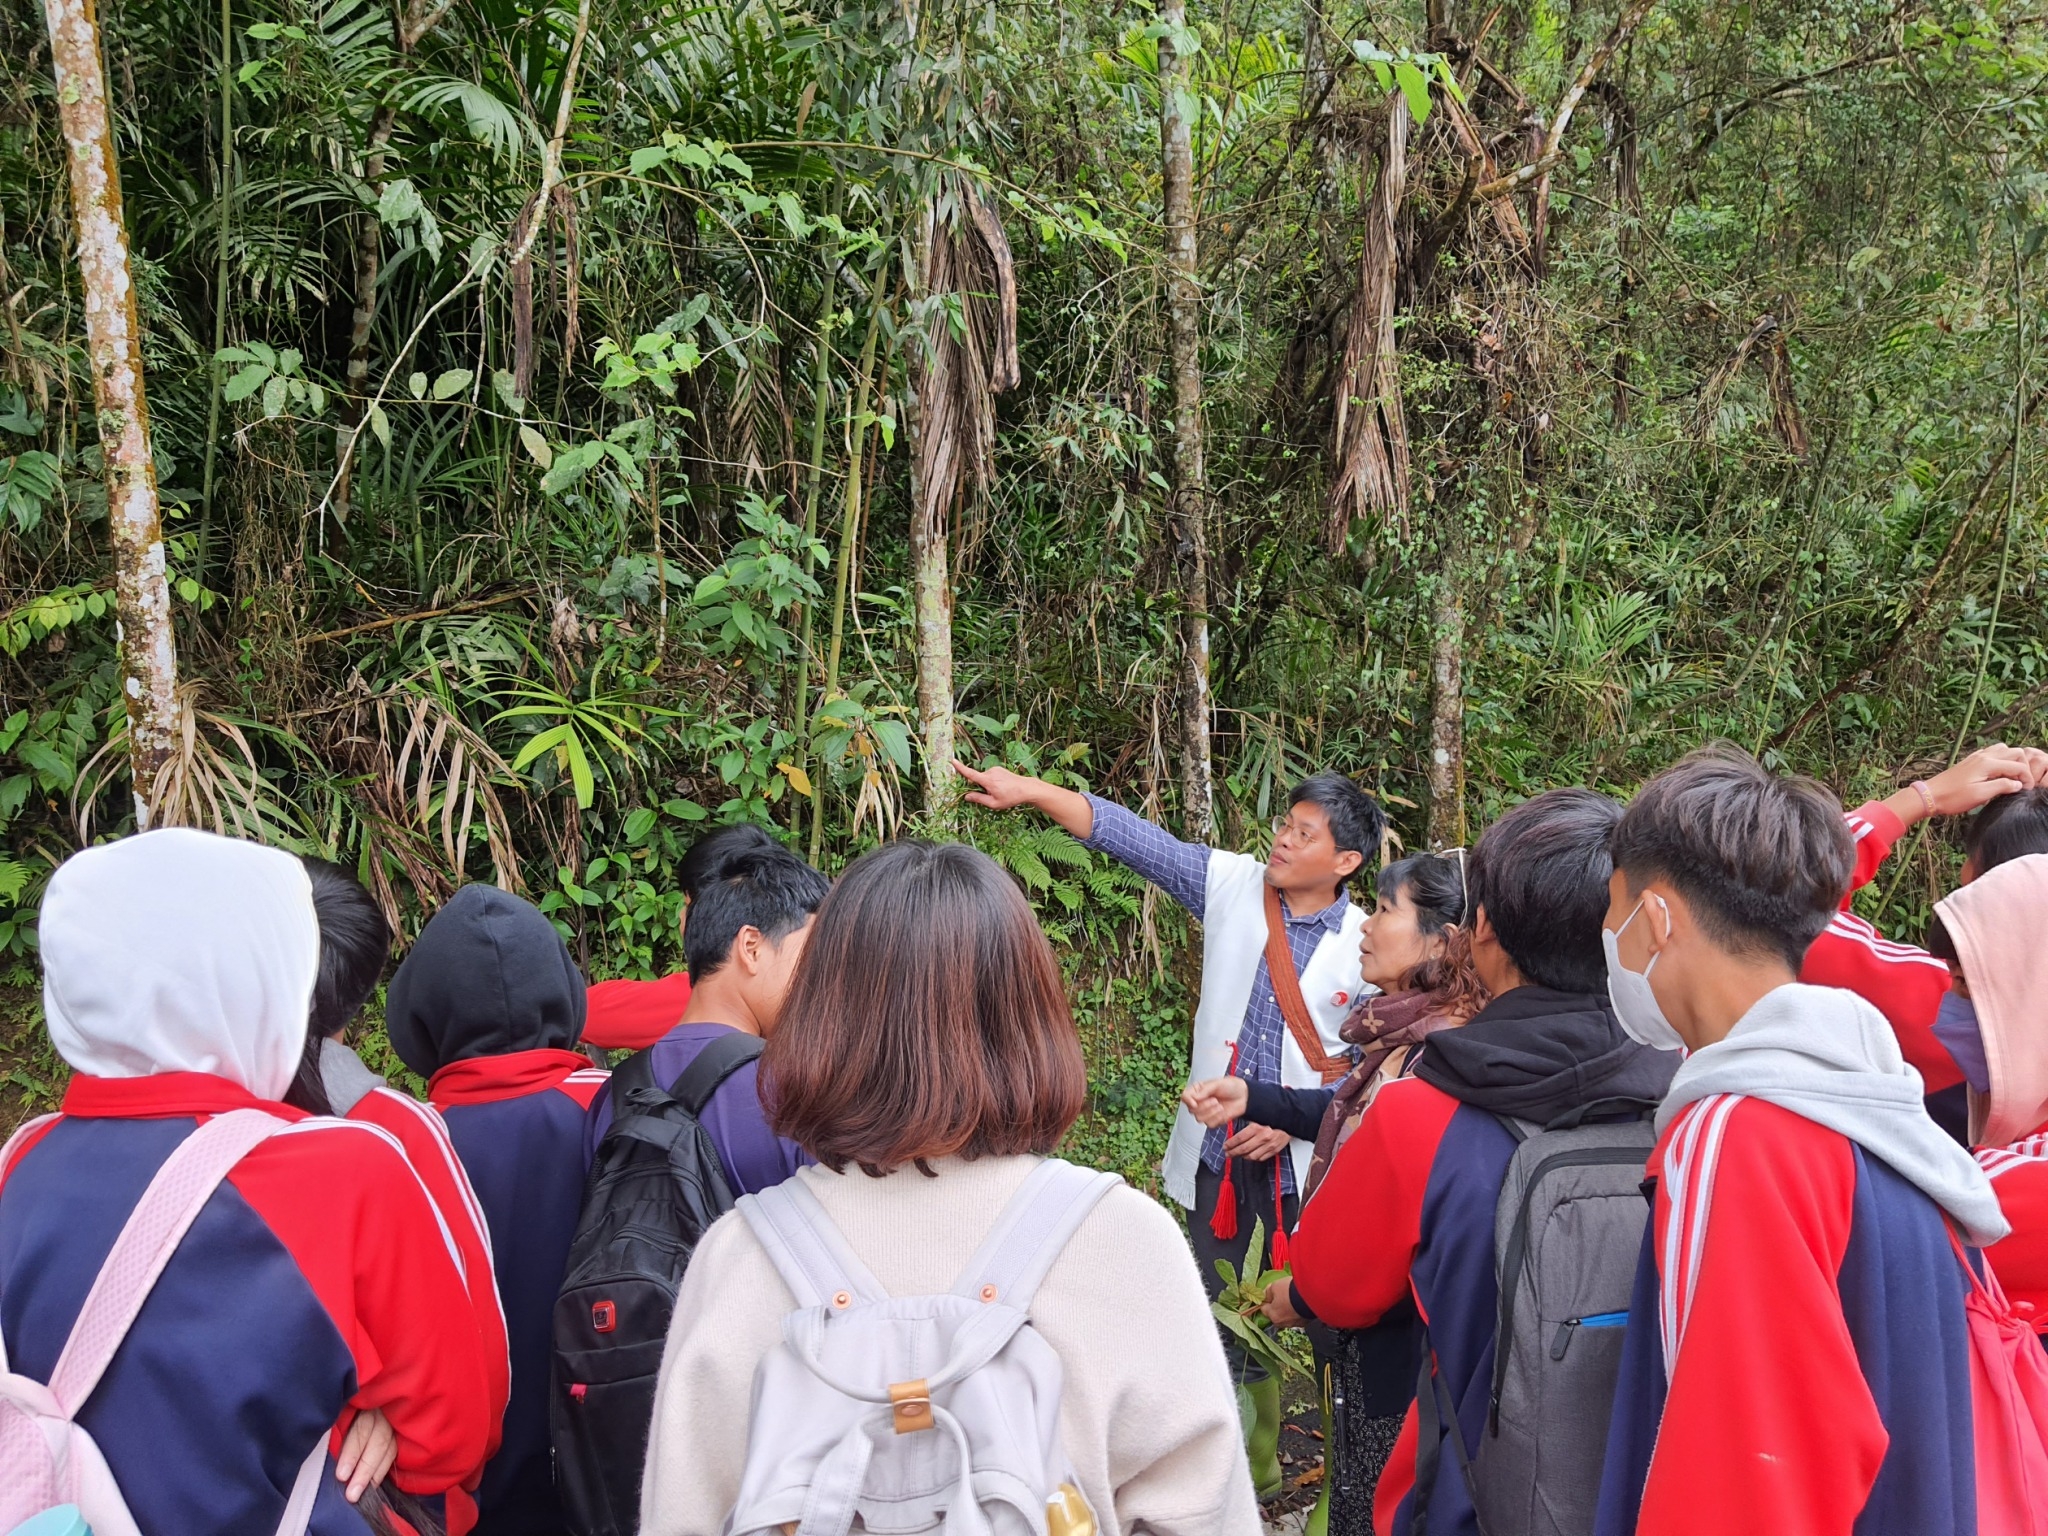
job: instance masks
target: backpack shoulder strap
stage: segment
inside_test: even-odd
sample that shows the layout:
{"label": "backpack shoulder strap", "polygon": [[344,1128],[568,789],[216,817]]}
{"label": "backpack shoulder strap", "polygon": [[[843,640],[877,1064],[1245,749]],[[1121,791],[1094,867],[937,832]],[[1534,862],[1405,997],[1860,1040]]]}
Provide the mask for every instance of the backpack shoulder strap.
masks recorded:
{"label": "backpack shoulder strap", "polygon": [[75,1417],[92,1393],[162,1271],[223,1178],[248,1153],[288,1123],[258,1110],[237,1110],[211,1119],[188,1136],[159,1167],[118,1235],[85,1300],[51,1375],[49,1387],[66,1414]]}
{"label": "backpack shoulder strap", "polygon": [[853,1252],[816,1197],[797,1176],[778,1185],[741,1197],[735,1204],[801,1308],[835,1305],[842,1294],[851,1302],[878,1302],[888,1299],[888,1293]]}
{"label": "backpack shoulder strap", "polygon": [[652,1046],[634,1052],[611,1071],[610,1092],[612,1112],[615,1120],[623,1117],[631,1100],[661,1091],[652,1071]]}
{"label": "backpack shoulder strap", "polygon": [[700,1118],[712,1095],[725,1080],[746,1064],[759,1058],[765,1049],[765,1042],[759,1037],[735,1031],[707,1043],[669,1087],[669,1095],[684,1106],[693,1117]]}
{"label": "backpack shoulder strap", "polygon": [[1028,1310],[1036,1290],[1081,1223],[1110,1190],[1123,1182],[1118,1175],[1080,1167],[1057,1159],[1047,1159],[1025,1179],[956,1283],[955,1293],[982,1300],[999,1300],[1020,1311]]}

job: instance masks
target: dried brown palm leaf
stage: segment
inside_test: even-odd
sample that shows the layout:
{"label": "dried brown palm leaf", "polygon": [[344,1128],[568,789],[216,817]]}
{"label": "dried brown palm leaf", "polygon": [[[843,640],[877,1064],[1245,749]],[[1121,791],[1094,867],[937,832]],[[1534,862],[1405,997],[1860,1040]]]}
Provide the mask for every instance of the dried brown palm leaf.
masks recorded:
{"label": "dried brown palm leaf", "polygon": [[1359,283],[1347,321],[1344,361],[1336,383],[1333,447],[1335,468],[1329,493],[1325,540],[1331,555],[1341,554],[1351,521],[1374,514],[1404,516],[1408,505],[1409,470],[1407,431],[1400,393],[1399,358],[1394,331],[1395,285],[1398,256],[1395,221],[1406,191],[1406,150],[1409,115],[1401,96],[1391,95],[1384,112],[1384,133],[1367,161],[1366,222]]}

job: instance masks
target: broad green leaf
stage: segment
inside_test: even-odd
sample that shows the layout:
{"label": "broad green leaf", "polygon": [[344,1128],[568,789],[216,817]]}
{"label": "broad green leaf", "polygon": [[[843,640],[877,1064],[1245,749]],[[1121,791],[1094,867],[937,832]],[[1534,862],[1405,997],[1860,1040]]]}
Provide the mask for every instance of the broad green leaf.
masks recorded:
{"label": "broad green leaf", "polygon": [[530,425],[521,424],[518,429],[519,439],[529,454],[545,472],[554,464],[553,450],[542,435]]}
{"label": "broad green leaf", "polygon": [[271,376],[271,368],[257,361],[242,368],[222,387],[222,398],[229,402],[238,402],[249,397]]}
{"label": "broad green leaf", "polygon": [[273,419],[282,412],[286,404],[289,381],[284,376],[273,374],[263,386],[262,403],[265,416]]}
{"label": "broad green leaf", "polygon": [[391,428],[388,416],[380,405],[372,405],[368,413],[367,422],[373,434],[387,450],[391,445]]}
{"label": "broad green leaf", "polygon": [[1394,76],[1405,99],[1412,119],[1418,127],[1425,123],[1431,110],[1428,78],[1421,68],[1407,60],[1396,61],[1393,67]]}
{"label": "broad green leaf", "polygon": [[670,151],[663,146],[648,146],[634,151],[629,158],[628,166],[631,173],[635,175],[643,175],[665,163],[669,159]]}
{"label": "broad green leaf", "polygon": [[443,372],[433,382],[431,391],[434,401],[445,401],[467,389],[475,377],[473,371],[466,368],[453,368]]}
{"label": "broad green leaf", "polygon": [[429,382],[427,374],[422,371],[416,371],[408,376],[407,387],[412,396],[416,399],[421,399],[425,397]]}

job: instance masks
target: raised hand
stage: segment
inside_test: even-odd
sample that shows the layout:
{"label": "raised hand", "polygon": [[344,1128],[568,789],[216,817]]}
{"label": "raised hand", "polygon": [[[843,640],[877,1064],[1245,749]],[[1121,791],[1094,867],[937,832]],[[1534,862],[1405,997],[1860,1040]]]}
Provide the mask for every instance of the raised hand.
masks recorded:
{"label": "raised hand", "polygon": [[1000,811],[1008,811],[1035,805],[1044,792],[1054,787],[1042,780],[1020,774],[999,766],[978,770],[955,758],[954,769],[975,788],[964,797],[968,802]]}
{"label": "raised hand", "polygon": [[978,770],[955,758],[954,768],[974,789],[964,796],[966,802],[1005,812],[1027,807],[1040,810],[1076,838],[1088,838],[1093,828],[1094,810],[1086,795],[999,766]]}

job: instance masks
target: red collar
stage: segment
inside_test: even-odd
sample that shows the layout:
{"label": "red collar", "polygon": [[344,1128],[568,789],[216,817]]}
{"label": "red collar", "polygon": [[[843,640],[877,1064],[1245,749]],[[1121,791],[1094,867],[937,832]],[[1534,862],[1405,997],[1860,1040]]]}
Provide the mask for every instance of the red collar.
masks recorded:
{"label": "red collar", "polygon": [[470,1058],[446,1065],[429,1079],[429,1099],[438,1107],[494,1102],[541,1092],[558,1086],[573,1072],[592,1069],[592,1062],[579,1052],[547,1048]]}
{"label": "red collar", "polygon": [[224,1113],[235,1109],[252,1108],[292,1121],[307,1118],[304,1112],[276,1100],[263,1099],[225,1078],[200,1072],[172,1072],[134,1078],[109,1078],[79,1074],[70,1079],[61,1110],[68,1115],[93,1118],[161,1118]]}

